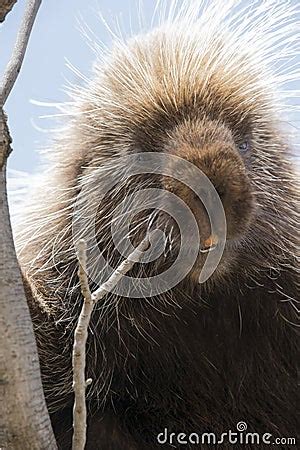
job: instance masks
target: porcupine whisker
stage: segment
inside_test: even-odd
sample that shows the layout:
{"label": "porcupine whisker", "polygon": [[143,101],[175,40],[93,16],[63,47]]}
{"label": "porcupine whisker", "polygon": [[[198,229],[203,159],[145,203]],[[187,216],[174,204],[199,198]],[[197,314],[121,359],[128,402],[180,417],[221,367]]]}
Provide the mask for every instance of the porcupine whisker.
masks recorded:
{"label": "porcupine whisker", "polygon": [[[49,170],[42,174],[35,188],[47,191],[47,197],[34,193],[19,235],[20,263],[34,294],[29,301],[37,339],[45,392],[56,434],[67,433],[52,413],[69,408],[72,389],[70,358],[73,334],[82,300],[76,271],[77,265],[74,242],[82,234],[96,239],[88,242],[89,275],[93,286],[103,281],[124,258],[116,248],[135,243],[156,226],[163,236],[162,252],[154,261],[134,266],[130,283],[118,295],[111,293],[96,306],[89,331],[86,373],[94,379],[86,394],[94,414],[89,414],[87,448],[109,446],[106,427],[114,430],[115,450],[130,446],[140,448],[153,443],[162,423],[172,429],[215,428],[226,429],[233,420],[223,393],[227,392],[246,424],[256,424],[256,431],[290,436],[298,432],[294,407],[297,391],[295,326],[297,321],[299,273],[298,265],[298,180],[293,168],[294,137],[283,125],[294,120],[299,92],[294,80],[298,79],[298,7],[282,0],[260,0],[246,5],[238,0],[185,1],[157,2],[155,17],[159,23],[156,29],[125,42],[119,30],[110,32],[117,41],[112,50],[97,42],[87,25],[84,32],[97,57],[90,82],[80,70],[67,63],[80,82],[66,86],[70,101],[55,110],[69,121],[53,148],[48,150]],[[195,262],[183,279],[179,279],[180,260],[171,278],[178,284],[169,287],[166,267],[171,269],[182,241],[181,233],[188,224],[174,225],[176,219],[154,210],[145,190],[152,187],[171,191],[190,206],[199,229],[209,235],[200,207],[191,196],[189,182],[200,183],[186,170],[178,171],[178,160],[190,163],[205,174],[214,186],[222,191],[220,199],[226,217],[227,239],[219,264],[209,279],[199,285],[199,278],[206,252],[214,250],[214,257],[222,245],[199,249]],[[129,163],[125,158],[139,153],[163,155],[171,161],[157,178],[158,163],[152,171],[136,175],[135,157]],[[160,276],[167,290],[157,295],[152,278]],[[184,255],[188,260],[199,242],[194,242],[192,234]],[[106,257],[100,268],[98,250]],[[141,293],[137,299],[132,297],[132,291]],[[138,191],[141,196],[135,204],[134,196]],[[139,202],[148,210],[139,211]]]}

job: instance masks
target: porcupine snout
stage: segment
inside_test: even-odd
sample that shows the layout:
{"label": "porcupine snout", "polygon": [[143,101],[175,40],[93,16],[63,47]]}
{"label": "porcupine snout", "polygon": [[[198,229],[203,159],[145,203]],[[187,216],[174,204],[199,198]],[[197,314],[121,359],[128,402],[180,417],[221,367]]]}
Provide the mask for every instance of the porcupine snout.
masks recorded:
{"label": "porcupine snout", "polygon": [[[254,198],[247,172],[247,164],[249,164],[249,155],[242,154],[240,147],[240,142],[236,142],[230,129],[225,125],[216,121],[203,120],[187,121],[175,128],[167,145],[167,150],[170,154],[175,155],[186,160],[194,165],[208,177],[220,198],[225,212],[227,231],[226,239],[236,239],[245,233],[251,220],[254,204]],[[165,187],[183,200],[193,213],[199,229],[200,241],[200,248],[205,251],[214,247],[218,241],[218,236],[212,234],[207,208],[214,209],[214,204],[210,197],[210,190],[204,185],[200,197],[187,186],[179,181],[168,177],[164,181]],[[251,145],[247,141],[247,146]]]}

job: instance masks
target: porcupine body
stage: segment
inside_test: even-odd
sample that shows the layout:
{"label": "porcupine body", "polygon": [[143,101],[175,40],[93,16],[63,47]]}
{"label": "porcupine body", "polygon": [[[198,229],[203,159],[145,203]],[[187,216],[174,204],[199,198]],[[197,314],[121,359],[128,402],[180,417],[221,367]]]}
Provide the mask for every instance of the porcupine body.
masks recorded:
{"label": "porcupine body", "polygon": [[[74,246],[74,222],[83,217],[95,218],[95,243],[114,268],[123,259],[113,245],[110,226],[117,206],[132,193],[153,187],[171,191],[189,206],[204,237],[209,235],[207,220],[201,204],[181,182],[164,175],[142,174],[132,177],[124,162],[124,156],[153,152],[171,155],[188,161],[204,172],[215,186],[223,205],[227,223],[227,239],[220,265],[207,282],[199,284],[197,280],[206,255],[200,252],[194,265],[184,279],[167,291],[154,296],[133,298],[110,293],[97,307],[93,314],[88,343],[87,374],[93,381],[87,392],[89,414],[87,449],[158,449],[157,435],[167,429],[169,433],[214,433],[218,436],[235,428],[238,422],[245,421],[249,432],[271,433],[273,437],[296,437],[299,430],[297,415],[298,388],[297,377],[297,313],[299,278],[297,262],[299,248],[298,211],[298,188],[290,145],[283,131],[285,92],[284,84],[296,77],[291,62],[298,47],[296,13],[288,1],[269,1],[251,2],[242,10],[243,2],[184,2],[178,7],[173,2],[160,27],[126,42],[117,42],[111,53],[96,62],[93,79],[85,87],[73,92],[74,102],[67,128],[49,153],[48,170],[43,171],[17,237],[19,254],[38,346],[45,394],[60,448],[70,448],[73,404],[71,358],[74,330],[82,302],[76,270],[77,264]],[[136,265],[133,274],[148,277],[173,264],[180,237],[171,217],[146,208],[136,218],[131,231],[132,241],[137,244],[144,236],[149,220],[168,229],[168,250],[154,263]],[[190,443],[167,442],[164,447],[206,448],[207,443],[194,444],[195,436]],[[101,199],[101,191],[114,179],[111,189]],[[91,288],[98,285],[91,276]],[[250,441],[246,448],[258,448]],[[225,439],[222,447],[232,448]],[[92,269],[97,273],[97,257]],[[245,448],[240,442],[235,448]]]}

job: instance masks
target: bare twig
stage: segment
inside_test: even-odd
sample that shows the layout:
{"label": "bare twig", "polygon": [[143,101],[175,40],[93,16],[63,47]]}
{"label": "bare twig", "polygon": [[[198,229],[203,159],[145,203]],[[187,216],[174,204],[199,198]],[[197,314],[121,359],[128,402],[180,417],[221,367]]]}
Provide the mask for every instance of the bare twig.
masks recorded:
{"label": "bare twig", "polygon": [[77,450],[84,449],[86,440],[86,415],[85,392],[87,384],[85,378],[86,350],[86,343],[88,335],[88,328],[94,305],[88,283],[88,279],[86,273],[86,243],[83,239],[78,242],[77,251],[79,264],[78,275],[80,281],[81,289],[84,301],[76,329],[75,329],[72,359],[73,371],[73,388],[75,396],[73,415],[73,428],[74,428],[72,449]]}
{"label": "bare twig", "polygon": [[107,293],[112,291],[112,290],[126,273],[133,268],[134,264],[139,261],[142,256],[144,251],[149,245],[149,236],[143,240],[131,254],[121,263],[108,280],[99,287],[92,295],[92,301],[96,302],[103,298]]}
{"label": "bare twig", "polygon": [[41,3],[41,0],[28,0],[27,3],[24,15],[19,32],[18,33],[14,49],[12,55],[4,73],[3,78],[0,85],[0,107],[3,107],[14,84],[20,71],[26,50],[28,42],[35,18]]}
{"label": "bare twig", "polygon": [[88,329],[93,309],[96,303],[112,290],[126,273],[133,268],[134,264],[140,260],[143,254],[149,245],[149,237],[146,237],[139,245],[120,265],[106,282],[101,285],[95,292],[91,293],[89,286],[86,267],[87,262],[86,247],[86,241],[80,240],[77,245],[77,253],[79,264],[78,274],[83,298],[83,304],[74,336],[73,355],[72,361],[73,365],[73,386],[75,397],[73,416],[73,429],[74,427],[72,450],[84,450],[86,439],[86,409],[85,394],[86,386],[91,383],[91,379],[85,380],[86,350],[86,345],[88,334]]}

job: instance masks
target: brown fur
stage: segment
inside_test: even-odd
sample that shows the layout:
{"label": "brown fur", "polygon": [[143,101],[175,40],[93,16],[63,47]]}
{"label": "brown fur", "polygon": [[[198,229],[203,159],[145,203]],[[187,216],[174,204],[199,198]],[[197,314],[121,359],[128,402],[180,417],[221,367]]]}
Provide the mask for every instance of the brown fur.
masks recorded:
{"label": "brown fur", "polygon": [[[54,428],[61,448],[70,449],[71,435],[72,389],[71,356],[73,332],[81,305],[72,235],[75,200],[82,187],[87,187],[90,196],[86,213],[95,212],[98,243],[115,267],[121,259],[114,247],[106,227],[116,206],[125,196],[141,187],[158,187],[170,190],[183,199],[193,212],[205,238],[210,232],[205,212],[186,186],[167,177],[147,175],[126,179],[120,162],[122,155],[153,151],[177,155],[195,164],[212,180],[223,202],[228,226],[228,239],[220,265],[211,278],[203,285],[197,284],[197,277],[204,261],[201,254],[189,275],[173,289],[157,297],[130,299],[111,294],[98,306],[93,315],[88,344],[87,376],[94,380],[88,391],[88,449],[139,450],[156,449],[156,435],[166,427],[172,432],[226,432],[242,420],[248,424],[248,431],[295,438],[299,430],[297,415],[297,324],[296,305],[299,298],[297,207],[298,190],[289,150],[279,129],[275,108],[270,99],[271,86],[262,87],[260,68],[242,66],[248,60],[242,52],[236,55],[235,64],[226,66],[220,55],[229,51],[220,37],[201,53],[193,39],[186,54],[182,34],[163,30],[131,42],[128,48],[117,48],[103,69],[96,68],[95,78],[87,88],[78,94],[77,111],[52,155],[51,172],[42,176],[42,200],[37,193],[32,201],[38,205],[37,212],[31,210],[20,246],[20,256],[39,350],[44,386]],[[163,270],[176,256],[177,229],[167,263],[161,259],[145,268],[137,267],[131,273],[149,276]],[[99,205],[96,200],[104,182],[114,177],[118,184]],[[142,223],[133,240],[139,242],[145,231],[143,220],[148,218],[146,210],[137,220]],[[237,147],[245,140],[249,140],[251,149],[243,156]],[[170,227],[172,222],[161,214],[157,223]]]}

